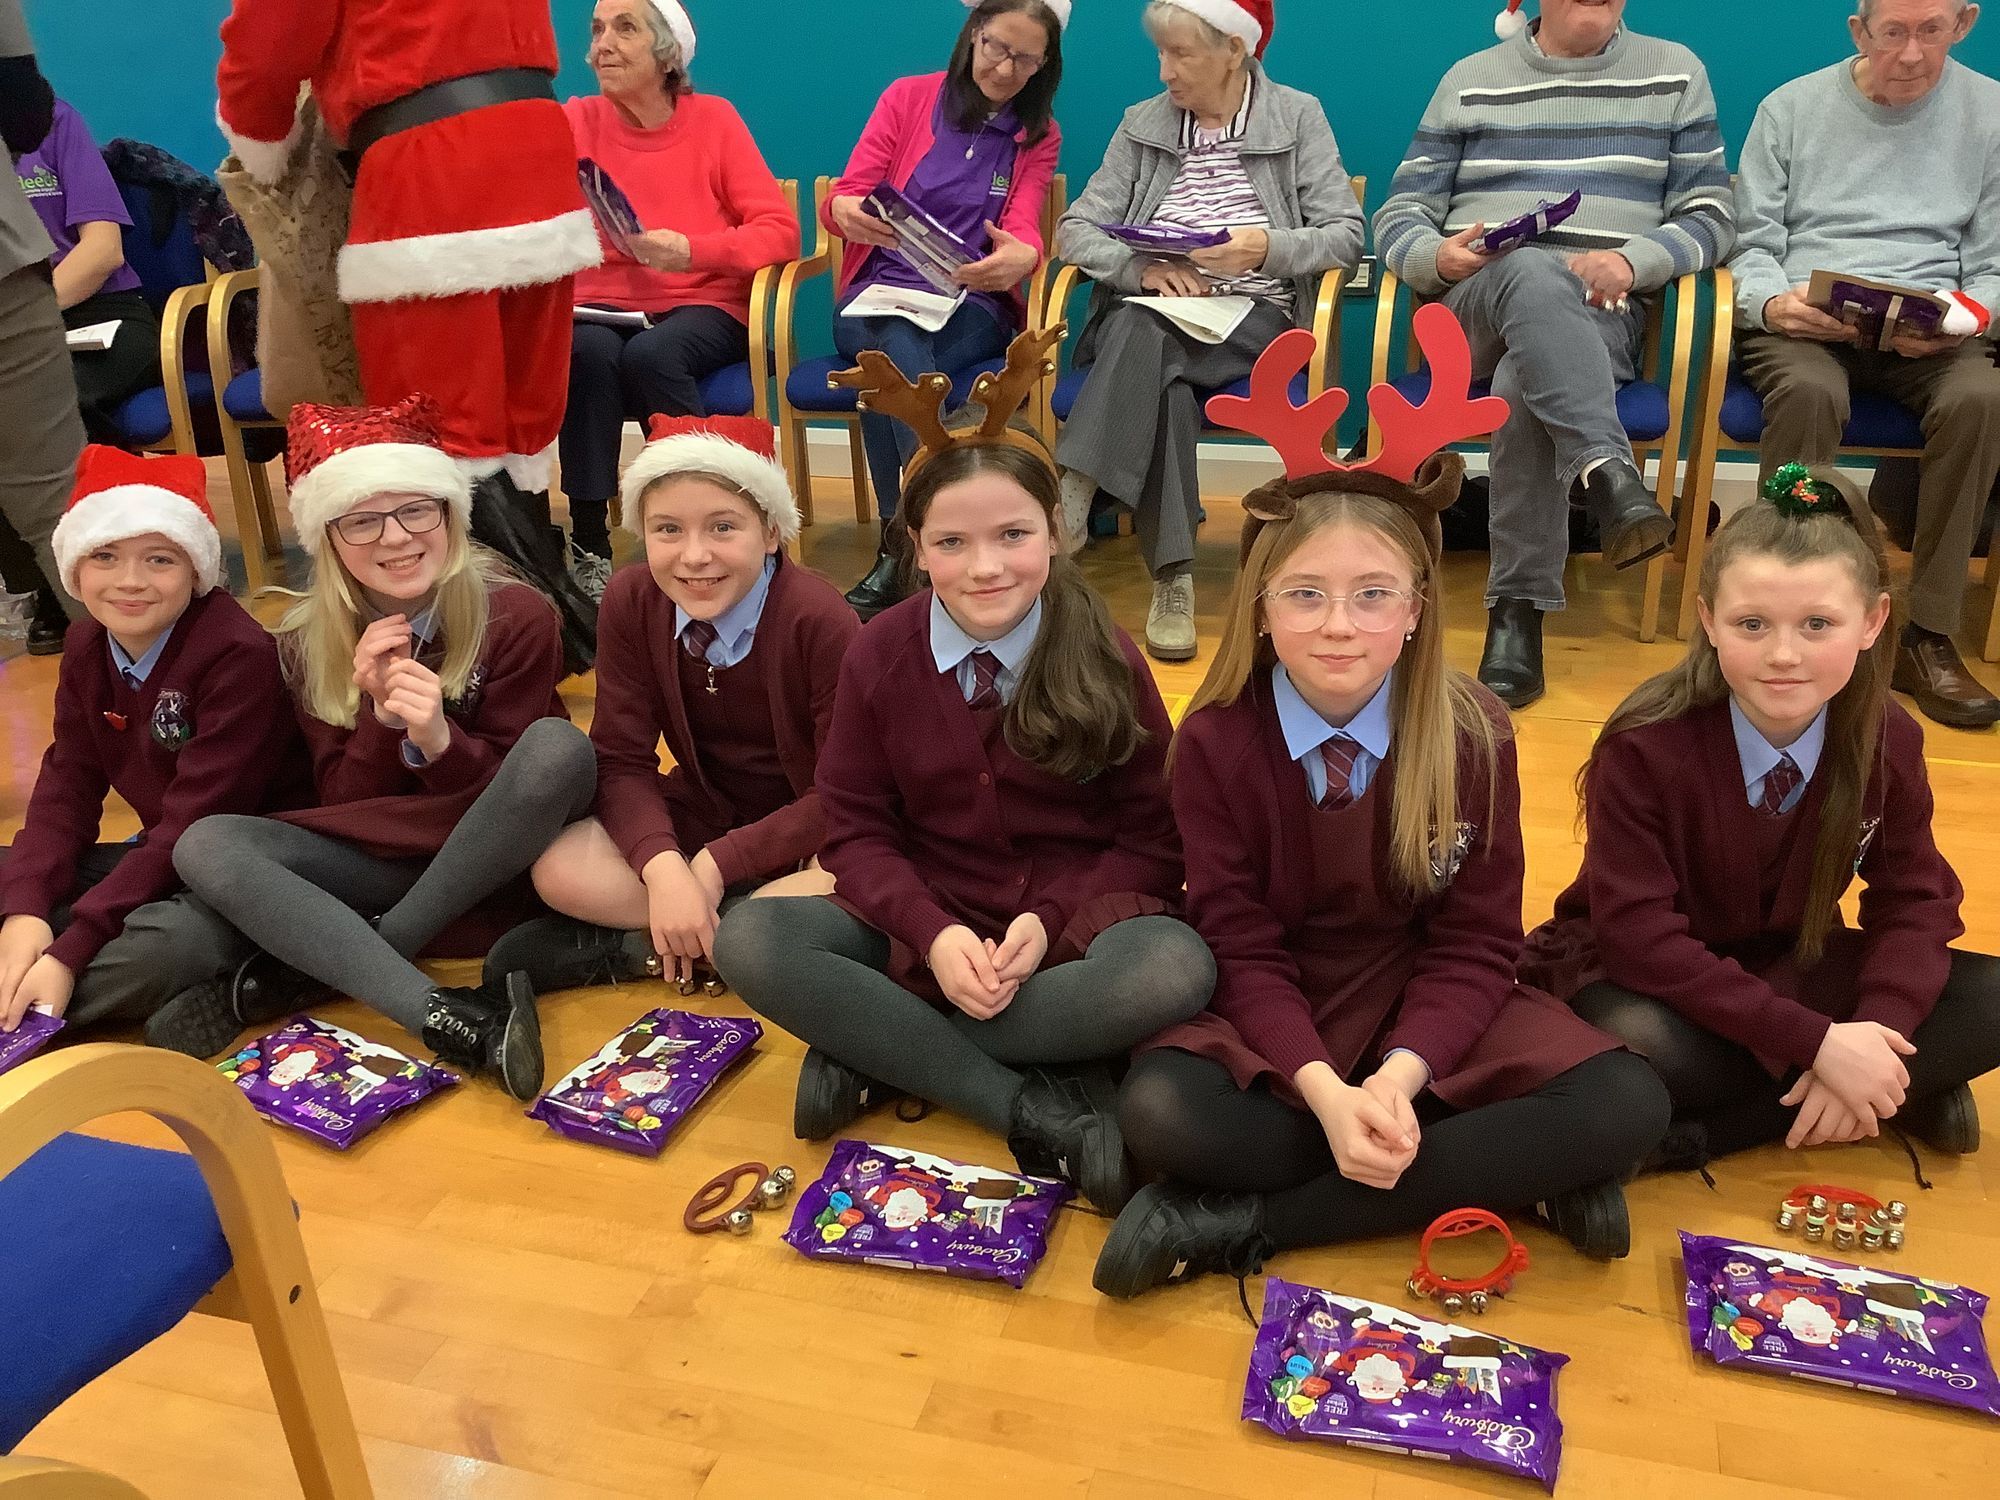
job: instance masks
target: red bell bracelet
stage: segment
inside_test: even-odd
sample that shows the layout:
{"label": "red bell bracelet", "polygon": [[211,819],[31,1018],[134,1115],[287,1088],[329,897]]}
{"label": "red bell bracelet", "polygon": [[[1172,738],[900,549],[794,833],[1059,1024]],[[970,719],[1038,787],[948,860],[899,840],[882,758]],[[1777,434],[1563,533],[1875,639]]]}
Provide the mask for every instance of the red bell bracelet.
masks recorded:
{"label": "red bell bracelet", "polygon": [[[1475,1315],[1485,1313],[1490,1296],[1504,1296],[1512,1287],[1515,1277],[1529,1267],[1528,1247],[1514,1237],[1503,1219],[1483,1209],[1462,1209],[1446,1213],[1434,1221],[1422,1235],[1418,1260],[1407,1284],[1413,1297],[1438,1300],[1449,1317],[1468,1310]],[[1439,1240],[1454,1239],[1488,1230],[1497,1231],[1506,1241],[1507,1248],[1500,1262],[1485,1275],[1467,1278],[1447,1277],[1433,1270],[1429,1260],[1434,1246]]]}
{"label": "red bell bracelet", "polygon": [[1831,1184],[1800,1184],[1781,1201],[1776,1217],[1777,1228],[1786,1232],[1802,1227],[1805,1241],[1817,1244],[1827,1239],[1830,1226],[1834,1249],[1899,1250],[1903,1247],[1907,1209],[1900,1200],[1886,1203],[1858,1190]]}

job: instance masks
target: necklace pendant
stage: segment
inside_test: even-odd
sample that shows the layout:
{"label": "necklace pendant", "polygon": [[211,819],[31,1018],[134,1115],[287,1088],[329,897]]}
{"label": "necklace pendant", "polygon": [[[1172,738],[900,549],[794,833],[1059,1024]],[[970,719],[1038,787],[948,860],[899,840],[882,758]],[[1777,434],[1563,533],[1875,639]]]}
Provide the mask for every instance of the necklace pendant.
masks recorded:
{"label": "necklace pendant", "polygon": [[976,147],[976,143],[972,146],[968,146],[965,153],[965,158],[968,162],[973,159]]}
{"label": "necklace pendant", "polygon": [[707,671],[706,692],[710,695],[715,695],[719,692],[715,674],[716,670],[713,664],[708,664]]}

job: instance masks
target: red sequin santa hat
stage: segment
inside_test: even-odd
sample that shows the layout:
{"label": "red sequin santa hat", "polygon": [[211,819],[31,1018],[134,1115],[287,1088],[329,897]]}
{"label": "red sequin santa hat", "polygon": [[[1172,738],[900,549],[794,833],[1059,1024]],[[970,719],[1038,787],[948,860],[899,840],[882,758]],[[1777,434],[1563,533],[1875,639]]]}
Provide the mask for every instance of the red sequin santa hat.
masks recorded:
{"label": "red sequin santa hat", "polygon": [[195,593],[202,596],[221,581],[220,538],[206,497],[207,473],[202,459],[189,455],[140,457],[109,446],[87,445],[79,459],[75,486],[64,515],[55,527],[50,541],[66,592],[77,598],[76,568],[93,550],[111,543],[157,533],[185,551],[196,573]]}
{"label": "red sequin santa hat", "polygon": [[309,556],[318,556],[329,524],[359,502],[379,495],[428,496],[444,501],[462,528],[470,525],[471,486],[457,463],[443,451],[439,438],[437,409],[430,397],[416,393],[388,407],[343,408],[307,403],[295,404],[289,417],[286,459],[290,509],[301,545]]}
{"label": "red sequin santa hat", "polygon": [[1495,33],[1501,40],[1509,40],[1519,35],[1528,26],[1528,20],[1522,11],[1522,0],[1508,0],[1506,7],[1495,19]]}
{"label": "red sequin santa hat", "polygon": [[637,526],[643,493],[658,481],[677,474],[707,475],[746,495],[778,531],[781,541],[788,544],[797,538],[802,520],[785,470],[776,460],[776,432],[770,423],[758,418],[737,416],[687,417],[656,415],[652,418],[648,442],[627,468],[621,480],[621,501],[628,524]]}
{"label": "red sequin santa hat", "polygon": [[[1057,17],[1059,29],[1066,30],[1072,16],[1072,0],[1042,0],[1043,4]],[[976,8],[982,0],[961,0],[967,10]]]}
{"label": "red sequin santa hat", "polygon": [[1267,49],[1275,28],[1274,0],[1164,0],[1164,2],[1185,10],[1226,35],[1240,37],[1254,55],[1261,58]]}

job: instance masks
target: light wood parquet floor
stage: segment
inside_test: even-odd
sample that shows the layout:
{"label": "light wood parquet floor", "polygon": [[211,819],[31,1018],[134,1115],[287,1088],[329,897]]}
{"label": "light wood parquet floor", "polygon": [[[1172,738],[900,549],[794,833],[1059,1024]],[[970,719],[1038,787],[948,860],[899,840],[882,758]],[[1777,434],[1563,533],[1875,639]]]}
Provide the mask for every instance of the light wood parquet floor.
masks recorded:
{"label": "light wood parquet floor", "polygon": [[[774,1033],[653,1162],[559,1140],[483,1084],[454,1090],[343,1155],[282,1132],[279,1145],[379,1495],[397,1500],[731,1500],[772,1496],[1078,1497],[1101,1500],[1337,1494],[1352,1500],[1527,1492],[1519,1480],[1282,1442],[1237,1420],[1251,1333],[1224,1278],[1113,1306],[1089,1287],[1106,1222],[1081,1212],[1062,1215],[1048,1260],[1022,1292],[883,1270],[810,1264],[781,1244],[776,1216],[746,1239],[686,1235],[680,1208],[711,1172],[751,1156],[817,1174],[826,1150],[789,1139],[798,1043]],[[1490,1324],[1508,1336],[1572,1355],[1559,1391],[1567,1432],[1562,1494],[1590,1499],[1767,1500],[1806,1495],[1995,1494],[2000,1428],[1936,1409],[1715,1369],[1691,1357],[1681,1323],[1676,1227],[1757,1236],[1792,1183],[1831,1179],[1912,1202],[1908,1269],[2000,1292],[2000,1144],[1966,1161],[1926,1161],[1937,1190],[1918,1192],[1899,1150],[1871,1144],[1794,1156],[1774,1148],[1718,1165],[1714,1191],[1692,1176],[1645,1180],[1631,1191],[1635,1253],[1609,1267],[1585,1263],[1544,1233],[1526,1231],[1536,1263]],[[20,1451],[103,1467],[161,1500],[267,1500],[297,1493],[248,1330],[197,1316],[89,1388],[41,1425]],[[1572,609],[1550,624],[1550,694],[1520,718],[1531,925],[1575,869],[1570,779],[1604,717],[1630,685],[1675,659],[1677,643],[1636,644],[1637,578],[1612,578],[1587,559],[1571,567]],[[1939,839],[1967,885],[1967,944],[1993,952],[2000,928],[2000,737],[1930,729]],[[0,666],[0,837],[17,830],[48,729],[54,663],[16,656]],[[552,1077],[654,1004],[740,1012],[736,999],[677,1001],[659,985],[562,994],[543,1007]],[[1401,1239],[1284,1257],[1282,1274],[1364,1297],[1401,1301],[1415,1241]],[[1205,659],[1158,672],[1172,708],[1199,682],[1235,557],[1236,504],[1212,499],[1197,574]],[[866,1124],[874,1137],[1005,1165],[1004,1145],[942,1114],[913,1127],[881,1114]],[[1131,538],[1092,547],[1085,565],[1136,636],[1149,596]],[[1479,653],[1483,558],[1459,557],[1448,565],[1452,659],[1470,671]],[[803,557],[845,585],[865,567],[873,535],[836,518],[807,531]],[[343,1002],[327,1018],[406,1047],[398,1030]],[[124,1116],[107,1133],[165,1144],[165,1133]],[[573,712],[587,723],[593,686],[586,678],[565,690]],[[1978,1086],[1988,1119],[2000,1130],[2000,1080]],[[846,510],[839,494],[821,496],[823,518]]]}

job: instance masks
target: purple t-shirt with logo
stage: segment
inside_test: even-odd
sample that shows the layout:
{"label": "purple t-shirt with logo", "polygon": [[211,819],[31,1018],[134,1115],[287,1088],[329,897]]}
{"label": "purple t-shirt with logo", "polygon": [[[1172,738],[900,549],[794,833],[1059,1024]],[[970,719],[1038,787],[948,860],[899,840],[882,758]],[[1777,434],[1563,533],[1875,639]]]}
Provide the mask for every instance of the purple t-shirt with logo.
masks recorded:
{"label": "purple t-shirt with logo", "polygon": [[[986,223],[997,222],[1010,192],[1018,151],[1015,138],[1021,128],[1012,106],[1007,106],[982,124],[963,130],[952,123],[941,100],[933,117],[934,144],[914,170],[903,192],[967,245],[983,255],[992,249]],[[897,251],[878,251],[864,281],[929,292],[936,289]],[[1003,329],[1012,325],[1014,315],[1005,299],[992,293],[970,292],[967,303],[983,306]]]}
{"label": "purple t-shirt with logo", "polygon": [[[55,102],[52,127],[42,145],[19,158],[15,165],[22,188],[55,245],[55,262],[59,264],[77,245],[79,227],[90,222],[109,222],[128,227],[132,222],[99,149],[82,117],[60,98]],[[129,265],[120,265],[105,281],[99,291],[112,292],[137,289],[141,283]]]}

